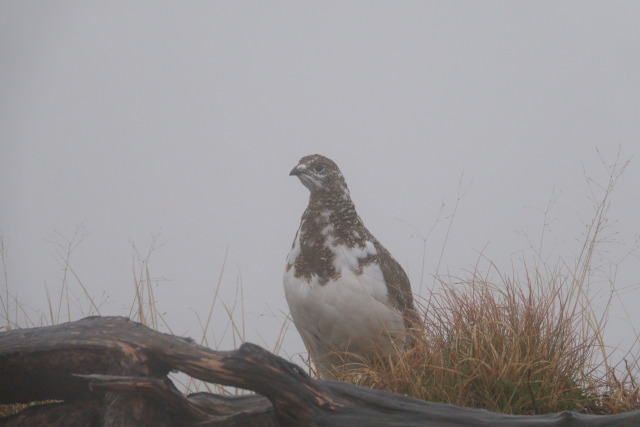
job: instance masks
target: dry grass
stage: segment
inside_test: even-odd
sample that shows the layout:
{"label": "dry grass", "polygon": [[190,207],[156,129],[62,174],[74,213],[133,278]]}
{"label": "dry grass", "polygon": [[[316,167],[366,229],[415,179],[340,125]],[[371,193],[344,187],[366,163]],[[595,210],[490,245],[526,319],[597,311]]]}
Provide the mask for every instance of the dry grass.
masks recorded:
{"label": "dry grass", "polygon": [[525,287],[512,278],[503,278],[500,284],[491,283],[484,277],[473,275],[470,279],[456,282],[441,282],[442,291],[431,299],[423,332],[415,336],[415,345],[411,350],[363,366],[350,380],[356,380],[359,385],[381,388],[435,402],[442,402],[471,407],[479,407],[498,412],[523,414],[546,413],[585,407],[596,396],[588,372],[595,342],[593,337],[581,336],[579,319],[581,313],[571,318],[566,298],[560,290],[565,282],[559,278],[548,286],[542,286],[527,277]]}
{"label": "dry grass", "polygon": [[492,262],[483,274],[478,267],[465,278],[436,277],[437,288],[423,304],[424,330],[413,332],[414,348],[372,361],[363,361],[359,369],[337,372],[337,379],[405,394],[429,401],[442,402],[512,414],[534,414],[555,412],[568,409],[598,414],[610,414],[640,409],[640,356],[627,356],[622,365],[613,363],[613,351],[607,347],[603,334],[607,317],[597,315],[587,289],[592,271],[592,263],[606,226],[611,195],[628,162],[621,164],[617,161],[613,166],[608,166],[609,180],[602,190],[600,200],[594,203],[593,220],[586,229],[582,250],[573,267],[561,262],[555,268],[548,268],[539,253],[531,267],[525,264],[519,273],[503,274]]}
{"label": "dry grass", "polygon": [[433,296],[426,312],[424,330],[415,334],[414,348],[373,362],[363,363],[357,371],[344,372],[338,379],[405,394],[429,401],[442,402],[512,414],[538,414],[555,412],[568,409],[600,414],[618,413],[640,408],[640,389],[637,384],[639,361],[637,356],[621,370],[611,364],[602,341],[602,323],[590,324],[592,314],[588,305],[574,299],[570,283],[571,279],[558,271],[544,281],[539,275],[526,273],[524,277],[501,277],[497,283],[475,273],[469,279],[441,281],[441,291]]}

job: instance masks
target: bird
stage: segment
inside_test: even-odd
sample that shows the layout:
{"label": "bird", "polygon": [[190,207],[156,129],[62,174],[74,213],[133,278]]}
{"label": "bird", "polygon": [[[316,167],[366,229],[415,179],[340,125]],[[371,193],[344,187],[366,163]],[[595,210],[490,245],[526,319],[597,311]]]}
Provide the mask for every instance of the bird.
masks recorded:
{"label": "bird", "polygon": [[331,378],[341,369],[353,370],[365,360],[373,360],[409,347],[411,342],[409,331],[418,320],[409,279],[401,266],[365,226],[357,212],[343,175],[334,161],[318,153],[301,158],[289,175],[297,177],[310,192],[309,200],[287,258],[283,281],[286,299],[293,322],[300,335],[319,376]]}

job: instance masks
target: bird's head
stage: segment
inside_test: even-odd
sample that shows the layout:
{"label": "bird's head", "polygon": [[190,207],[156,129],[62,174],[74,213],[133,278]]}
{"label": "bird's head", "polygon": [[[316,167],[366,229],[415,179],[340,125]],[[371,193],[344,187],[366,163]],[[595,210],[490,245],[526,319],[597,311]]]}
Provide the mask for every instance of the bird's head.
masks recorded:
{"label": "bird's head", "polygon": [[343,176],[335,162],[324,156],[318,154],[314,154],[303,157],[299,162],[298,165],[291,170],[290,175],[297,176],[304,185],[310,190],[312,194],[325,193],[342,193],[348,196],[348,190]]}

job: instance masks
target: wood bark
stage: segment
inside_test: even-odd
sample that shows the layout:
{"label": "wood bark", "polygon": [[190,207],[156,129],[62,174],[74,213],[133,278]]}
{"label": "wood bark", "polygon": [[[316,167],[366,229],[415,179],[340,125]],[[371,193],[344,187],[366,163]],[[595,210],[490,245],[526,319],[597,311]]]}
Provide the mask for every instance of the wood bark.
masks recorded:
{"label": "wood bark", "polygon": [[[336,381],[312,379],[299,367],[248,342],[235,351],[215,351],[199,345],[192,340],[161,333],[125,318],[117,317],[90,317],[77,321],[48,327],[14,330],[0,334],[0,404],[53,400],[57,402],[34,406],[12,416],[0,420],[0,426],[37,425],[94,426],[230,426],[241,425],[270,426],[307,425],[330,426],[581,426],[640,426],[640,411],[608,416],[587,415],[569,411],[549,415],[519,416],[500,414],[482,410],[422,401],[393,393],[360,387]],[[167,375],[175,369],[203,381],[255,391],[253,395],[230,397],[207,393],[197,393],[186,396],[173,386]]]}

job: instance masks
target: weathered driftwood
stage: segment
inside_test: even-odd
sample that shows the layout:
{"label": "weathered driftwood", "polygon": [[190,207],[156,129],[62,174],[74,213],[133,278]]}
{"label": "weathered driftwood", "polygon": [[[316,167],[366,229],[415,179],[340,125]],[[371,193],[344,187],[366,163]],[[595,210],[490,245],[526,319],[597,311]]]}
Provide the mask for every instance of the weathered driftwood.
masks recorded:
{"label": "weathered driftwood", "polygon": [[[191,425],[207,426],[226,425],[310,425],[425,426],[640,426],[640,411],[604,417],[586,415],[568,411],[552,415],[518,416],[499,414],[483,410],[426,402],[387,392],[359,387],[340,382],[312,379],[299,367],[280,358],[253,344],[244,344],[236,351],[214,351],[196,344],[193,340],[160,333],[125,318],[115,317],[91,317],[74,322],[48,327],[16,330],[0,334],[0,404],[51,400],[62,401],[32,407],[11,417],[0,419],[0,425],[46,425],[111,426],[143,425],[158,426]],[[185,396],[174,387],[166,375],[173,370],[178,370],[201,380],[256,391],[256,395],[229,397],[200,393]]]}

